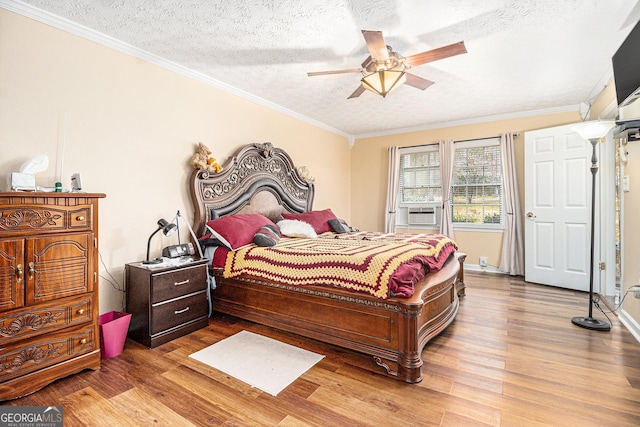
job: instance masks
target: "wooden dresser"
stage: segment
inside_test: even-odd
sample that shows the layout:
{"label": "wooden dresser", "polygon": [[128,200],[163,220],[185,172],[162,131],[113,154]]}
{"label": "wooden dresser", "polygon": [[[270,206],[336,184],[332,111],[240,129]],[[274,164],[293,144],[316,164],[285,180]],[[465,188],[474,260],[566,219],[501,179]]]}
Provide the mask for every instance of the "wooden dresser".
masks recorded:
{"label": "wooden dresser", "polygon": [[98,318],[98,201],[105,194],[79,193],[0,192],[0,400],[14,399],[36,391],[57,379],[83,370],[100,368],[100,343]]}

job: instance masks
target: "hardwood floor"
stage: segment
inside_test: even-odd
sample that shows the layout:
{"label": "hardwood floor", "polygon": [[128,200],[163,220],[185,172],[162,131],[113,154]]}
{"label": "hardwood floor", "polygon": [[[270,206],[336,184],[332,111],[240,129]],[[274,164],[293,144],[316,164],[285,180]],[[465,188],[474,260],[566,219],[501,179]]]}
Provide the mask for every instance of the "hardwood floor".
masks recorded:
{"label": "hardwood floor", "polygon": [[[640,425],[640,345],[612,314],[613,328],[609,333],[585,330],[572,325],[570,318],[587,314],[587,296],[582,293],[531,284],[502,275],[467,273],[467,291],[455,321],[443,334],[428,344],[423,353],[423,382],[410,385],[376,374],[377,368],[370,357],[226,316],[214,316],[209,323],[209,327],[151,350],[128,340],[124,352],[116,358],[103,361],[101,370],[84,372],[59,381],[32,395],[5,403],[11,405],[63,405],[65,426],[192,425],[341,426],[418,426],[636,426]],[[327,356],[276,397],[264,393],[191,359],[187,355],[244,329],[262,334]]]}

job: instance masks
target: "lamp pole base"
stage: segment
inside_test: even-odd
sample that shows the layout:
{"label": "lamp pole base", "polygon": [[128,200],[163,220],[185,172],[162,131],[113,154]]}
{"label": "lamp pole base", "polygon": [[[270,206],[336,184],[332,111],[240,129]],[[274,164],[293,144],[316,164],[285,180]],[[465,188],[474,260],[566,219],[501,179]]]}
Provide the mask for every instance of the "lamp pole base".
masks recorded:
{"label": "lamp pole base", "polygon": [[590,317],[573,317],[571,320],[574,325],[584,328],[592,330],[603,331],[610,331],[611,327],[609,324],[601,320]]}
{"label": "lamp pole base", "polygon": [[157,259],[149,260],[142,261],[142,264],[159,264],[163,262],[163,258],[155,258]]}

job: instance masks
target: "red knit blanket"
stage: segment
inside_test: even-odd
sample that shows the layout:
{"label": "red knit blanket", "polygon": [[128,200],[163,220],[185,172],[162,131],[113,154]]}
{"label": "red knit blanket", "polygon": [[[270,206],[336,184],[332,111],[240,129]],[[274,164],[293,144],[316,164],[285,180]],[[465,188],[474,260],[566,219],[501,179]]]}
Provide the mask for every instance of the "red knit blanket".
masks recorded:
{"label": "red knit blanket", "polygon": [[407,297],[413,295],[413,284],[422,279],[427,271],[435,271],[442,267],[449,255],[457,249],[455,243],[445,236],[435,235],[411,235],[423,237],[410,237],[402,235],[386,235],[379,233],[358,233],[349,233],[338,235],[324,235],[316,239],[282,239],[277,245],[270,247],[261,247],[252,245],[227,253],[223,277],[234,277],[245,274],[260,278],[297,286],[310,285],[319,285],[337,287],[366,293],[382,299],[392,296]]}

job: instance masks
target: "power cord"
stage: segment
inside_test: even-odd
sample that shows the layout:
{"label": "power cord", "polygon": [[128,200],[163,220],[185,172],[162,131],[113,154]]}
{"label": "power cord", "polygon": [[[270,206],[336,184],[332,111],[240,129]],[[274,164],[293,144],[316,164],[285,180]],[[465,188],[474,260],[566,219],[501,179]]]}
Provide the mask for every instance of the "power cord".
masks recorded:
{"label": "power cord", "polygon": [[613,328],[613,323],[607,314],[599,304],[600,300],[599,296],[595,295],[592,301],[594,306],[606,317],[607,321],[609,324],[610,328]]}
{"label": "power cord", "polygon": [[[622,306],[624,301],[629,293],[633,291],[633,292],[640,291],[640,286],[631,286],[624,294],[617,305],[616,305],[607,313],[612,313],[617,315],[618,309]],[[606,312],[602,308],[599,303],[601,298],[597,295],[594,295],[593,303],[596,308],[605,316],[612,326],[612,323]]]}
{"label": "power cord", "polygon": [[[209,273],[209,267],[208,263],[206,267],[207,283],[207,292],[208,312],[208,316],[211,317],[213,311],[211,295],[211,288],[215,289],[215,279]],[[200,256],[200,259],[203,259],[204,257],[199,241],[196,236],[189,222],[185,220],[188,229]],[[178,210],[174,219],[175,223],[178,225],[179,220],[182,216],[179,210]],[[178,228],[179,231],[179,225]]]}
{"label": "power cord", "polygon": [[[105,276],[99,273],[99,277],[107,282],[117,291],[122,293],[121,310],[124,311],[126,307],[125,297],[126,295],[126,290],[124,286],[120,284],[116,278],[109,272],[107,267],[103,259],[102,254],[98,251],[100,261],[105,271],[109,277],[105,277]],[[124,284],[124,276],[122,281]],[[123,276],[124,272],[123,270]]]}

